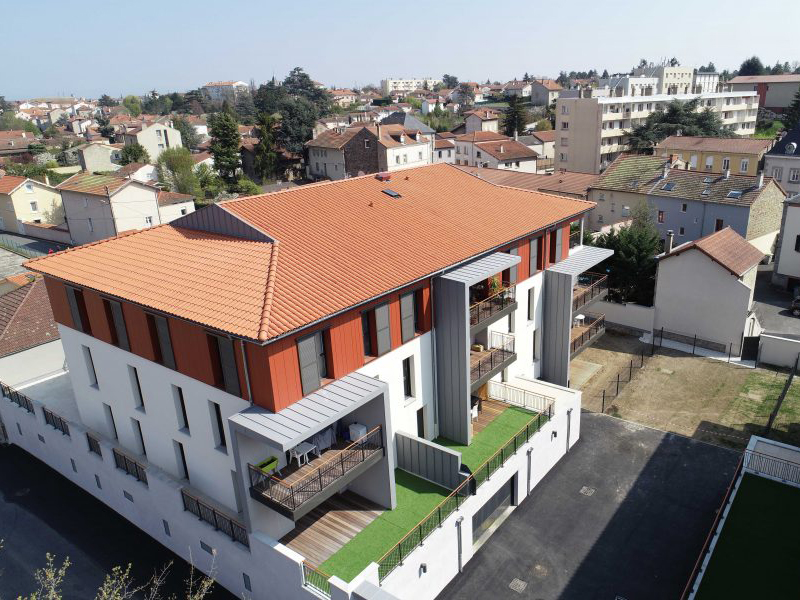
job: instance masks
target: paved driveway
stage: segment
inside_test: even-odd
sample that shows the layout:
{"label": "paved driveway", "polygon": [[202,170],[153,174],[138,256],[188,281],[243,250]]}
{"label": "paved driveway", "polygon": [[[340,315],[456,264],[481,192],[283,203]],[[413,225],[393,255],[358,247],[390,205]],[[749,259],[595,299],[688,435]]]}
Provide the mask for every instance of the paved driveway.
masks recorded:
{"label": "paved driveway", "polygon": [[22,256],[4,249],[0,247],[0,278],[4,278],[10,275],[26,272],[26,270],[22,265],[28,258]]}
{"label": "paved driveway", "polygon": [[[599,414],[582,413],[582,439],[533,492],[526,502],[508,518],[458,576],[442,593],[439,599],[503,598],[541,600],[613,600],[620,597],[629,600],[675,600],[682,592],[738,463],[738,453]],[[508,586],[515,578],[528,584],[521,593]],[[583,487],[590,488],[591,496],[580,493]]]}
{"label": "paved driveway", "polygon": [[[100,502],[30,455],[15,446],[0,447],[0,539],[4,539],[4,547],[0,552],[0,598],[6,599],[29,594],[35,590],[34,570],[44,565],[45,553],[50,552],[60,561],[67,555],[72,561],[63,586],[64,600],[85,600],[93,598],[106,573],[114,566],[132,563],[135,580],[143,584],[154,571],[174,560],[171,578],[163,591],[181,596],[183,581],[188,573],[188,565],[168,550]],[[210,598],[228,600],[235,597],[220,588]]]}
{"label": "paved driveway", "polygon": [[770,281],[773,265],[759,265],[756,286],[754,292],[754,310],[761,325],[767,333],[782,333],[800,335],[800,318],[792,316],[789,309],[792,298],[791,293],[771,285]]}

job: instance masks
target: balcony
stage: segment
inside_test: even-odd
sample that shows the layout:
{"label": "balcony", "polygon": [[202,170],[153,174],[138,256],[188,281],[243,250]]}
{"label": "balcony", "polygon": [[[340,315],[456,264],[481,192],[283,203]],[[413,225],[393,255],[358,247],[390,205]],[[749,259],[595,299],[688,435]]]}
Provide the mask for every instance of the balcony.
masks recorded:
{"label": "balcony", "polygon": [[581,319],[576,319],[576,321],[571,329],[570,344],[570,359],[593,342],[605,332],[605,319],[604,315],[587,315]]}
{"label": "balcony", "polygon": [[574,312],[587,305],[599,299],[605,298],[608,293],[608,280],[607,275],[587,272],[579,275],[577,279],[577,283],[573,289],[572,310]]}
{"label": "balcony", "polygon": [[516,360],[514,336],[497,332],[491,332],[489,336],[489,343],[486,349],[480,344],[473,345],[470,351],[470,373],[471,391],[475,390]]}
{"label": "balcony", "polygon": [[478,330],[498,320],[514,311],[517,307],[515,291],[515,286],[508,284],[504,284],[500,290],[493,293],[484,299],[471,304],[469,311],[470,327],[473,334]]}
{"label": "balcony", "polygon": [[251,497],[272,509],[296,521],[326,500],[383,458],[384,454],[383,428],[379,425],[357,440],[349,444],[337,443],[302,466],[290,466],[280,470],[285,472],[278,475],[267,474],[252,464],[248,465],[251,483],[250,492]]}

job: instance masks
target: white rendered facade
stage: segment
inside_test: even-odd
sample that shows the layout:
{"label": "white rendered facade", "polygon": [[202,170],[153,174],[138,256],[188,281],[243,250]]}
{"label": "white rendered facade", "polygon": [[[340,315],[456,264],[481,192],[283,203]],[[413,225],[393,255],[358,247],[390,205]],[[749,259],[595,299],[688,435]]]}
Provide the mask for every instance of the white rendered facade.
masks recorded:
{"label": "white rendered facade", "polygon": [[434,85],[443,83],[441,79],[428,77],[420,78],[388,78],[381,81],[381,87],[383,95],[387,95],[393,90],[407,92],[411,92],[420,89],[425,89],[427,84],[427,89],[433,90]]}

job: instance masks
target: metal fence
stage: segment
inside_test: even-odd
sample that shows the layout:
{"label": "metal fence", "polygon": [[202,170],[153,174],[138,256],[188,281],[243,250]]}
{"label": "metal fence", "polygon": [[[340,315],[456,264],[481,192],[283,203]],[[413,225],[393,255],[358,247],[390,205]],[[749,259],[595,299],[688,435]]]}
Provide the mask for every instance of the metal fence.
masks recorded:
{"label": "metal fence", "polygon": [[124,454],[114,447],[113,452],[116,467],[127,472],[127,473],[146,485],[148,485],[146,469],[142,464]]}
{"label": "metal fence", "polygon": [[585,329],[577,336],[571,340],[570,351],[571,355],[574,354],[599,334],[605,331],[605,315],[596,316],[586,315],[593,319],[584,325]]}
{"label": "metal fence", "polygon": [[65,435],[70,437],[70,431],[67,422],[57,414],[45,407],[42,407],[42,411],[44,416],[45,422],[49,425],[60,431]]}
{"label": "metal fence", "polygon": [[764,475],[776,478],[786,482],[800,485],[800,464],[791,461],[760,453],[754,451],[746,450],[744,453],[743,464],[743,468],[753,472],[759,475]]}
{"label": "metal fence", "polygon": [[330,576],[323,572],[315,568],[305,561],[302,563],[303,581],[304,585],[313,589],[325,596],[329,598],[331,597]]}
{"label": "metal fence", "polygon": [[87,432],[86,434],[89,451],[94,453],[102,457],[102,453],[100,443],[98,438]]}
{"label": "metal fence", "polygon": [[514,303],[516,299],[516,288],[512,284],[504,282],[502,289],[485,299],[470,306],[470,325],[475,325],[481,322]]}
{"label": "metal fence", "polygon": [[472,365],[470,371],[471,383],[476,381],[500,365],[513,355],[515,351],[515,339],[513,335],[496,332],[490,332],[489,350]]}
{"label": "metal fence", "polygon": [[498,381],[490,380],[487,384],[487,391],[488,397],[497,400],[535,412],[544,412],[551,411],[554,399],[522,388],[517,387]]}
{"label": "metal fence", "polygon": [[0,388],[4,396],[14,403],[28,411],[30,413],[34,413],[34,406],[32,400],[26,395],[3,383],[0,383]]}
{"label": "metal fence", "polygon": [[240,543],[249,549],[249,540],[246,529],[241,523],[219,511],[190,493],[186,488],[182,488],[181,492],[184,509],[190,512],[216,529],[223,532],[232,540]]}
{"label": "metal fence", "polygon": [[593,273],[586,273],[579,276],[578,285],[573,293],[573,311],[577,310],[599,296],[608,291],[608,275]]}
{"label": "metal fence", "polygon": [[0,234],[0,247],[27,258],[34,258],[45,255],[46,253],[21,244],[12,238],[6,235]]}

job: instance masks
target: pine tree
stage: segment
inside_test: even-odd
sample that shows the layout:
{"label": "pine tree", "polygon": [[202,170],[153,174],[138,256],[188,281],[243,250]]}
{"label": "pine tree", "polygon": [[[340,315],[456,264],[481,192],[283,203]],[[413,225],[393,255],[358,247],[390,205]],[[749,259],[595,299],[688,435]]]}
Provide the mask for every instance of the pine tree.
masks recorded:
{"label": "pine tree", "polygon": [[517,96],[511,96],[508,101],[509,106],[504,110],[503,127],[503,134],[510,136],[522,133],[527,125],[527,112],[524,106]]}
{"label": "pine tree", "polygon": [[800,124],[800,86],[791,103],[787,108],[782,119],[786,128],[791,130]]}
{"label": "pine tree", "polygon": [[255,170],[262,181],[272,179],[275,177],[278,165],[278,155],[276,151],[276,146],[275,131],[276,119],[273,115],[269,115],[265,113],[259,113],[257,122],[259,142],[255,147]]}
{"label": "pine tree", "polygon": [[211,138],[210,151],[214,158],[215,167],[222,178],[231,183],[236,180],[236,173],[239,167],[240,159],[239,151],[240,139],[236,120],[230,111],[222,111],[211,116],[209,120],[209,130]]}

